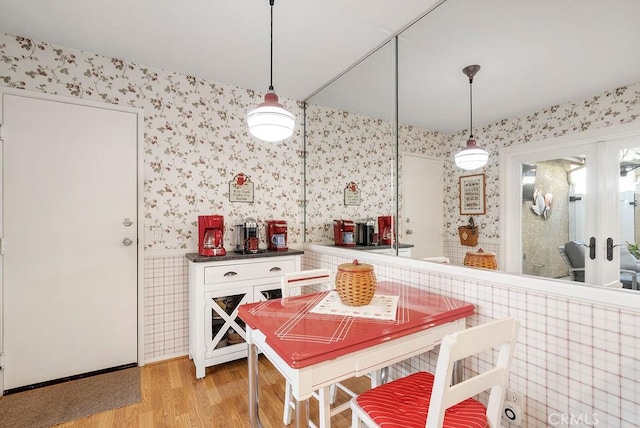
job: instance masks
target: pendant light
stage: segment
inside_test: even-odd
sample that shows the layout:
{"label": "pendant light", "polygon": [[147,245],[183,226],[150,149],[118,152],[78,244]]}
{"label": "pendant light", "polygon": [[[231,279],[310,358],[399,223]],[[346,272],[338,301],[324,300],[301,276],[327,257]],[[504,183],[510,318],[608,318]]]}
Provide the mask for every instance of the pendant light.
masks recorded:
{"label": "pendant light", "polygon": [[464,74],[468,76],[470,87],[470,135],[465,148],[463,149],[455,155],[455,162],[458,167],[467,170],[471,170],[479,168],[487,164],[489,153],[479,148],[473,135],[473,121],[472,88],[473,78],[480,69],[480,65],[471,65],[466,67],[462,70]]}
{"label": "pendant light", "polygon": [[295,124],[295,117],[280,104],[273,87],[273,12],[274,0],[269,0],[271,11],[271,40],[270,63],[270,85],[268,91],[265,95],[264,102],[260,104],[247,115],[247,121],[250,133],[258,139],[269,142],[277,142],[288,138],[292,135]]}

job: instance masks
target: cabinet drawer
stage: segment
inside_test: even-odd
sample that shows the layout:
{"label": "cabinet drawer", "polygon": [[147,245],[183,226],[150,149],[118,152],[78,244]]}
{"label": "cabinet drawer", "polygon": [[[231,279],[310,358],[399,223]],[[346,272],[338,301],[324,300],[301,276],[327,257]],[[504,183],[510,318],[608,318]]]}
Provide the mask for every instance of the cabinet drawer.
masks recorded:
{"label": "cabinet drawer", "polygon": [[227,282],[248,280],[262,278],[277,277],[281,276],[285,273],[295,271],[296,267],[296,262],[292,259],[284,259],[277,257],[272,260],[248,263],[204,267],[204,284],[213,284]]}

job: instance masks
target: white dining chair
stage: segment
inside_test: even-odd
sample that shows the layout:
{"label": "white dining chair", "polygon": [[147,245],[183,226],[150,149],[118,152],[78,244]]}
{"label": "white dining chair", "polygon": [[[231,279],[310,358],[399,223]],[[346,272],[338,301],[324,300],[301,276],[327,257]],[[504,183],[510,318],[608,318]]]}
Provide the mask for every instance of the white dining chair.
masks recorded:
{"label": "white dining chair", "polygon": [[[499,427],[509,374],[519,325],[515,318],[505,318],[460,331],[444,337],[441,343],[435,376],[427,372],[418,372],[382,385],[365,392],[352,399],[350,403],[352,411],[352,428],[369,427],[435,428],[462,426],[472,428]],[[478,354],[482,355],[482,372],[453,385],[451,380],[454,365],[456,361]],[[487,407],[473,397],[490,388]],[[499,350],[498,354],[485,352],[490,350]]]}
{"label": "white dining chair", "polygon": [[[328,269],[312,269],[289,273],[284,275],[281,280],[281,291],[282,297],[287,297],[295,295],[303,294],[307,292],[316,292],[326,290],[333,289],[331,273]],[[327,417],[329,418],[343,409],[348,410],[348,402],[339,409],[331,409],[331,405],[335,403],[338,388],[344,391],[352,397],[355,397],[355,393],[340,383],[337,383],[330,386],[328,396],[317,391],[312,394],[318,400],[319,410],[319,426],[323,427],[328,425]],[[291,385],[287,380],[285,388],[284,408],[283,421],[286,425],[290,425],[292,412],[295,408],[295,400],[292,393]],[[316,426],[311,421],[310,426]]]}

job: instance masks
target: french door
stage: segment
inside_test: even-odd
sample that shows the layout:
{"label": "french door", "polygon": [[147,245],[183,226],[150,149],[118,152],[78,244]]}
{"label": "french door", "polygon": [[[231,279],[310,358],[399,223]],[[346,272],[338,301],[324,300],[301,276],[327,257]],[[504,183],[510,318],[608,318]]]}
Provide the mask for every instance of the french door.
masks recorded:
{"label": "french door", "polygon": [[501,235],[503,266],[508,272],[571,280],[559,250],[568,241],[580,241],[585,254],[583,278],[584,283],[617,288],[622,286],[620,272],[621,246],[632,246],[640,240],[640,217],[637,206],[640,177],[640,127],[634,125],[602,130],[504,149],[501,155],[502,211],[503,227]]}

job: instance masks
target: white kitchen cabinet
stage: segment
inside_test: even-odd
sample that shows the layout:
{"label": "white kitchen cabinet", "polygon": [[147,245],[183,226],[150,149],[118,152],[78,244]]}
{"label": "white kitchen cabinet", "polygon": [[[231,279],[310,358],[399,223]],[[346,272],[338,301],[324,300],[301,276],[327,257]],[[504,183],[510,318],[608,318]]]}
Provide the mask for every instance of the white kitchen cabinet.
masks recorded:
{"label": "white kitchen cabinet", "polygon": [[285,253],[275,253],[225,256],[221,257],[202,257],[197,254],[188,254],[189,264],[189,354],[195,365],[197,378],[203,378],[207,367],[247,356],[245,325],[237,316],[238,307],[242,304],[265,300],[267,296],[271,297],[279,295],[281,276],[289,272],[299,271],[302,251],[289,251]]}

